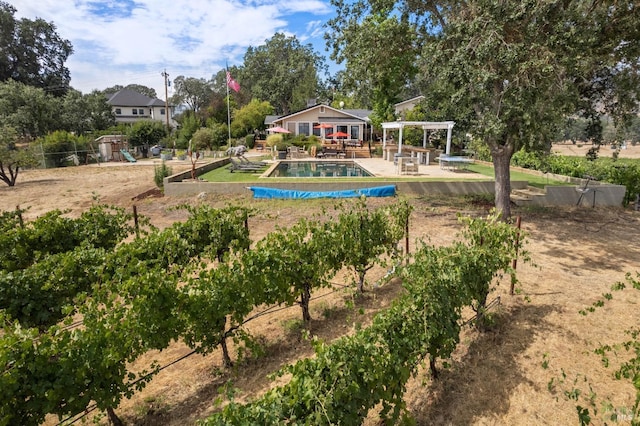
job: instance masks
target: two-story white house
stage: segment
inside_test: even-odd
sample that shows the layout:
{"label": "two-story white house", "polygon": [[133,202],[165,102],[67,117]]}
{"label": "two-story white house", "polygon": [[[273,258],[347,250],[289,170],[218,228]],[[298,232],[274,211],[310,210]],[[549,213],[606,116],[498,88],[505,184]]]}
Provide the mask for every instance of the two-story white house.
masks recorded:
{"label": "two-story white house", "polygon": [[129,89],[122,89],[115,93],[108,95],[107,103],[111,106],[116,119],[116,123],[133,123],[142,120],[156,120],[167,124],[167,114],[170,114],[168,122],[171,127],[176,127],[177,123],[173,119],[173,106],[169,105],[169,111],[167,111],[165,101],[158,99],[154,99]]}

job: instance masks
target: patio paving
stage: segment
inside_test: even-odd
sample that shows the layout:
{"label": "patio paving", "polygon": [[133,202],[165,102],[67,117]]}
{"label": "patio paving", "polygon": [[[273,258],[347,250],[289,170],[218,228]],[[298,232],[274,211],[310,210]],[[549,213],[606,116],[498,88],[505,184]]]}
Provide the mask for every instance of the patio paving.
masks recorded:
{"label": "patio paving", "polygon": [[417,173],[399,173],[397,167],[392,161],[388,161],[381,158],[356,158],[354,161],[373,174],[377,177],[404,178],[421,178],[464,179],[476,179],[485,180],[489,179],[487,176],[472,172],[463,170],[451,170],[441,168],[438,163],[426,165],[420,163]]}

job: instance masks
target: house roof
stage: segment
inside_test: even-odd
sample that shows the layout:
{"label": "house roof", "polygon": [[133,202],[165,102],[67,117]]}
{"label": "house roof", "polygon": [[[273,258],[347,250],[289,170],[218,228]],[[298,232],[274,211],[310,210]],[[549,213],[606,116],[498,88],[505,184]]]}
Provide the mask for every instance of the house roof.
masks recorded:
{"label": "house roof", "polygon": [[362,119],[368,122],[369,116],[372,112],[371,110],[357,109],[345,109],[343,110],[339,110],[354,116]]}
{"label": "house roof", "polygon": [[[353,119],[360,121],[369,121],[368,117],[371,113],[371,110],[357,109],[337,109],[327,105],[320,104],[316,104],[300,110],[283,116],[276,116],[270,115],[265,117],[265,124],[268,125],[272,124],[276,121],[293,118],[297,115],[308,112],[310,110],[323,107],[336,113],[336,117],[327,116],[319,117],[319,122],[329,122],[334,123],[347,121],[352,123]],[[351,116],[349,117],[344,117],[344,115]]]}
{"label": "house roof", "polygon": [[107,101],[111,106],[139,107],[143,106],[150,107],[165,107],[165,101],[158,99],[154,99],[129,89],[122,89],[108,97]]}
{"label": "house roof", "polygon": [[281,116],[273,115],[267,115],[265,118],[265,122],[264,120],[265,125],[270,125]]}
{"label": "house roof", "polygon": [[395,104],[394,106],[397,108],[404,106],[405,104],[412,105],[412,106],[423,100],[426,96],[420,95],[419,96],[405,100]]}

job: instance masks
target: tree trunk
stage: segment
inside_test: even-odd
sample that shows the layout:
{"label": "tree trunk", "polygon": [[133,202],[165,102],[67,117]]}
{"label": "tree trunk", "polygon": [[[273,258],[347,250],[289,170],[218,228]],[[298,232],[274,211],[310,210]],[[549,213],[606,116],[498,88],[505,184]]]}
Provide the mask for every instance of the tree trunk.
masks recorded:
{"label": "tree trunk", "polygon": [[434,357],[430,356],[429,359],[429,365],[431,374],[431,378],[435,380],[436,379],[438,378],[438,373],[436,365],[436,362]]}
{"label": "tree trunk", "polygon": [[222,349],[223,355],[223,365],[225,368],[229,368],[233,366],[233,363],[229,354],[226,340],[227,336],[226,331],[225,333],[227,320],[225,316],[224,320],[219,321],[218,329],[221,333],[221,339],[220,344]]}
{"label": "tree trunk", "polygon": [[476,316],[476,329],[480,331],[484,331],[487,329],[486,325],[486,315],[485,317],[486,309],[486,305],[488,296],[488,292],[484,294],[482,300],[478,300],[477,308],[473,309],[476,311],[477,318]]}
{"label": "tree trunk", "polygon": [[115,413],[112,407],[108,407],[106,410],[107,412],[108,418],[110,422],[113,426],[124,426],[124,424],[123,423]]}
{"label": "tree trunk", "polygon": [[223,336],[221,343],[222,350],[223,354],[223,364],[225,368],[229,368],[233,366],[233,363],[230,357],[228,349],[226,342],[226,337]]}
{"label": "tree trunk", "polygon": [[310,286],[305,285],[303,290],[301,292],[301,297],[300,304],[302,309],[303,319],[305,323],[311,322],[311,317],[309,312],[310,292]]}
{"label": "tree trunk", "polygon": [[15,186],[19,170],[19,166],[16,166],[14,171],[12,163],[6,166],[8,170],[6,172],[4,164],[0,161],[0,179],[4,182],[10,187]]}
{"label": "tree trunk", "polygon": [[364,294],[364,287],[365,277],[366,271],[359,271],[358,274],[358,280],[357,291],[362,294],[363,292]]}
{"label": "tree trunk", "polygon": [[511,191],[510,178],[510,160],[513,154],[514,149],[512,144],[508,143],[504,145],[494,144],[491,148],[491,153],[494,167],[495,185],[495,206],[501,217],[504,221],[508,220],[511,214],[510,207],[510,195]]}

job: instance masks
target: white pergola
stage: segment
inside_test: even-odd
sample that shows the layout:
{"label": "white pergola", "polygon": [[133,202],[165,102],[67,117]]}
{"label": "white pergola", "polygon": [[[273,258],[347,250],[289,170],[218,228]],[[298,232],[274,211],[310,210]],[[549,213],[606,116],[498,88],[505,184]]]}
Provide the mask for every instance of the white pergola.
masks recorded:
{"label": "white pergola", "polygon": [[390,122],[382,123],[383,133],[383,151],[386,147],[387,129],[399,129],[398,153],[402,153],[403,131],[404,127],[418,127],[423,129],[423,148],[426,148],[427,142],[427,130],[437,130],[446,129],[447,131],[446,155],[450,155],[450,150],[452,130],[455,124],[453,121],[437,122],[411,121],[396,121],[394,122]]}

